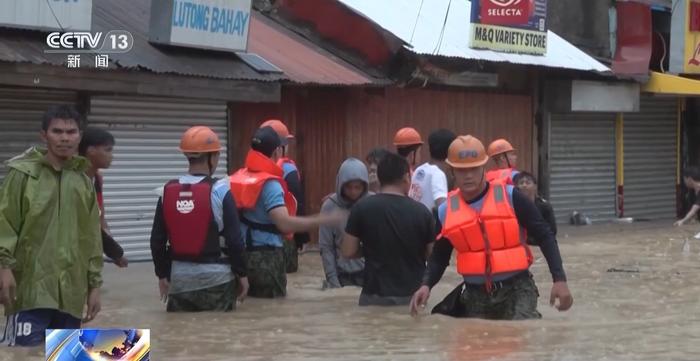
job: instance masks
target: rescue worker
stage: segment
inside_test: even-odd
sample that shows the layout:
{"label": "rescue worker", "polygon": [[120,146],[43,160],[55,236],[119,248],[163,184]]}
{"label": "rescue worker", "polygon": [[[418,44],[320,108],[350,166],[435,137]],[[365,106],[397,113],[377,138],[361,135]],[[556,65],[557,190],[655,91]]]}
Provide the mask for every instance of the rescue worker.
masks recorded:
{"label": "rescue worker", "polygon": [[[235,200],[231,195],[228,180],[212,178],[219,162],[221,146],[218,136],[209,127],[195,126],[188,129],[181,138],[180,149],[189,162],[188,174],[166,183],[156,209],[150,242],[155,271],[158,278],[161,299],[167,302],[167,312],[225,311],[235,310],[237,298],[242,301],[246,296],[248,288],[247,272],[244,257],[245,248],[242,240],[239,220]],[[224,240],[224,253],[219,240],[220,235]],[[237,279],[239,286],[237,294],[235,288]]]}
{"label": "rescue worker", "polygon": [[451,166],[458,188],[448,194],[448,200],[438,208],[439,240],[435,243],[421,287],[414,294],[410,308],[412,314],[416,315],[420,308],[424,307],[430,295],[430,289],[438,283],[449,263],[453,249],[457,250],[457,270],[463,277],[464,283],[458,287],[440,304],[433,309],[433,313],[440,313],[452,316],[504,320],[530,319],[542,317],[537,310],[538,291],[529,269],[533,261],[531,251],[526,243],[526,232],[540,241],[540,248],[547,261],[554,282],[549,303],[553,306],[558,299],[557,309],[564,312],[571,307],[573,300],[568,288],[559,250],[555,237],[533,203],[525,196],[501,180],[489,182],[485,180],[485,165],[489,159],[481,142],[472,136],[459,136],[449,147],[447,163]]}
{"label": "rescue worker", "polygon": [[115,140],[112,134],[106,130],[89,126],[84,132],[78,148],[80,155],[88,159],[90,166],[86,173],[93,183],[97,198],[100,214],[101,229],[103,249],[106,256],[110,258],[118,267],[125,268],[128,266],[128,259],[124,256],[124,252],[121,246],[116,242],[112,236],[105,218],[104,208],[103,187],[103,178],[99,171],[101,169],[106,169],[110,167],[113,158],[112,151],[115,144]]}
{"label": "rescue worker", "polygon": [[[46,329],[76,329],[81,327],[81,317],[83,323],[93,320],[101,308],[100,295],[103,261],[97,200],[90,180],[85,173],[89,165],[85,158],[77,156],[82,127],[81,116],[72,106],[62,105],[49,108],[42,121],[41,136],[47,148],[34,147],[7,162],[8,171],[0,191],[0,301],[4,306],[7,320],[1,342],[11,346],[39,346],[44,344]],[[87,303],[87,313],[83,314]]]}
{"label": "rescue worker", "polygon": [[505,181],[509,185],[513,185],[513,178],[518,174],[517,165],[517,159],[516,150],[506,139],[497,139],[490,144],[488,148],[488,156],[494,161],[496,168],[486,173],[486,177],[487,181],[491,181],[501,179]]}
{"label": "rescue worker", "polygon": [[445,161],[449,146],[456,137],[454,133],[446,129],[440,129],[431,133],[428,139],[430,155],[431,159],[416,169],[412,176],[411,183],[411,188],[409,192],[410,197],[426,206],[428,210],[432,211],[443,202],[446,200],[448,189],[448,179],[443,169],[447,168]]}
{"label": "rescue worker", "polygon": [[291,234],[311,230],[325,224],[335,224],[341,222],[344,217],[343,212],[329,214],[300,217],[296,216],[296,202],[283,178],[283,170],[277,163],[283,152],[281,139],[272,127],[265,126],[256,130],[251,143],[251,149],[248,153],[245,162],[245,167],[237,171],[230,177],[231,189],[240,211],[240,217],[247,250],[247,263],[250,285],[249,296],[254,297],[272,298],[286,296],[286,284],[285,259],[283,250],[285,239],[291,240]]}
{"label": "rescue worker", "polygon": [[[288,188],[297,201],[297,215],[304,215],[304,193],[302,185],[300,172],[295,162],[287,156],[288,154],[289,140],[294,139],[294,135],[289,132],[288,128],[282,121],[275,119],[264,121],[260,127],[268,126],[273,128],[280,138],[282,143],[282,156],[278,159],[277,164],[283,169],[283,178],[287,183]],[[292,273],[297,272],[298,268],[298,253],[310,239],[309,234],[305,232],[294,233],[294,242],[284,242],[284,247],[286,267],[286,273]]]}
{"label": "rescue worker", "polygon": [[420,155],[419,151],[424,143],[419,132],[415,129],[410,127],[405,127],[398,130],[395,135],[393,143],[397,150],[397,153],[406,159],[409,163],[411,174],[416,167],[420,162]]}

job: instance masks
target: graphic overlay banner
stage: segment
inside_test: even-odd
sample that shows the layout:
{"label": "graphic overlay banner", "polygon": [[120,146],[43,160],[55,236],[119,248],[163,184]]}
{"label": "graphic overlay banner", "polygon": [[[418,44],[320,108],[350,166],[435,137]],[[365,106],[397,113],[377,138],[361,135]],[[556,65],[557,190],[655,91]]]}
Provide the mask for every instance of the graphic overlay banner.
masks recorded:
{"label": "graphic overlay banner", "polygon": [[497,51],[541,55],[546,53],[547,41],[546,13],[547,5],[546,0],[471,0],[471,16],[472,30],[470,38],[470,47]]}
{"label": "graphic overlay banner", "polygon": [[83,329],[69,330],[57,329],[46,331],[46,341],[45,348],[47,361],[150,361],[150,330],[146,329]]}

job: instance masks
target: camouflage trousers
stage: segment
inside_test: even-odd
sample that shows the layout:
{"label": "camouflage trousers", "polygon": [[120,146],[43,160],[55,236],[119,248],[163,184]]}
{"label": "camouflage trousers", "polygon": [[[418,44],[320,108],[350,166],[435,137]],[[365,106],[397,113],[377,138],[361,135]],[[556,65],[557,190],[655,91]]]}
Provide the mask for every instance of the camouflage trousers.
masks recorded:
{"label": "camouflage trousers", "polygon": [[235,281],[231,281],[220,285],[204,289],[174,294],[169,294],[167,304],[167,312],[188,312],[211,311],[233,311],[236,307],[236,292]]}
{"label": "camouflage trousers", "polygon": [[248,279],[250,287],[248,295],[252,297],[265,298],[273,298],[286,296],[286,285],[287,285],[284,248],[266,247],[264,248],[255,248],[247,250],[247,259]]}
{"label": "camouflage trousers", "polygon": [[440,313],[455,317],[488,319],[493,320],[514,320],[537,319],[541,318],[541,314],[537,310],[537,302],[539,293],[531,273],[523,272],[502,283],[496,282],[491,293],[487,292],[484,286],[461,285],[451,293],[439,304],[433,309],[433,313]]}
{"label": "camouflage trousers", "polygon": [[294,273],[298,271],[298,249],[296,243],[293,241],[284,241],[284,252],[286,273]]}

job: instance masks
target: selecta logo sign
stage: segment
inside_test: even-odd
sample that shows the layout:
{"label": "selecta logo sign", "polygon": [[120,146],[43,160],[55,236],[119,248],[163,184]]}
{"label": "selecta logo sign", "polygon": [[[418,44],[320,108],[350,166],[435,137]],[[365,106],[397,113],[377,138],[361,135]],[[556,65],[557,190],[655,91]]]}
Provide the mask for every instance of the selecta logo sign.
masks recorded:
{"label": "selecta logo sign", "polygon": [[480,0],[480,18],[482,24],[503,25],[523,25],[528,23],[529,19],[533,14],[535,9],[534,0]]}
{"label": "selecta logo sign", "polygon": [[493,3],[499,6],[506,7],[513,5],[517,5],[519,3],[523,1],[521,0],[489,0]]}

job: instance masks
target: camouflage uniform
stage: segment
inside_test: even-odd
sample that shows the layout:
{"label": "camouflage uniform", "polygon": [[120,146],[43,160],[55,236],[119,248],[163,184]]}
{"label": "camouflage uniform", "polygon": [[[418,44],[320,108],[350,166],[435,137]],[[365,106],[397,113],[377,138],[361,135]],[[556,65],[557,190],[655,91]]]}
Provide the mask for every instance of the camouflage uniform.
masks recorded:
{"label": "camouflage uniform", "polygon": [[298,271],[298,249],[296,243],[297,242],[285,240],[284,242],[284,253],[286,273],[294,273]]}
{"label": "camouflage uniform", "polygon": [[513,320],[538,319],[542,316],[537,310],[537,302],[539,293],[531,273],[527,271],[517,275],[503,283],[495,282],[493,291],[489,294],[483,286],[460,285],[432,310],[432,313],[439,313],[455,317],[488,319],[493,320]]}
{"label": "camouflage uniform", "polygon": [[237,296],[236,287],[236,280],[205,289],[168,295],[167,312],[187,312],[210,311],[231,311],[235,309]]}
{"label": "camouflage uniform", "polygon": [[287,282],[285,268],[286,269],[284,248],[280,247],[261,247],[251,249],[247,251],[247,260],[248,278],[250,286],[248,295],[252,297],[265,298],[273,298],[286,296],[286,286]]}

